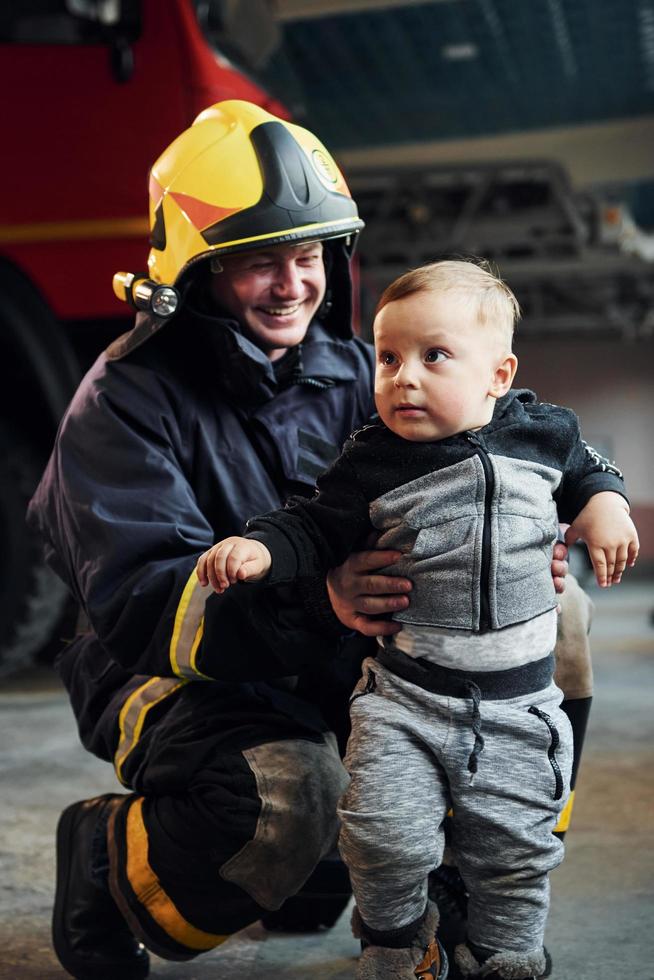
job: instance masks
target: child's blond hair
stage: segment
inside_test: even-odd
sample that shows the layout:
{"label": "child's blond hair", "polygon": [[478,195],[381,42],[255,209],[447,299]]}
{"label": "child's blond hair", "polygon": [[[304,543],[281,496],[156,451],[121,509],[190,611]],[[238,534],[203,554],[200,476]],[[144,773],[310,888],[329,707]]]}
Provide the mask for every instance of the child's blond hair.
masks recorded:
{"label": "child's blond hair", "polygon": [[428,264],[406,272],[391,283],[384,291],[378,302],[376,310],[376,315],[388,304],[419,292],[428,291],[453,291],[469,299],[470,303],[475,303],[478,319],[481,325],[495,327],[501,332],[510,350],[513,333],[520,316],[520,308],[517,300],[510,288],[491,268],[488,263],[480,261],[445,260]]}

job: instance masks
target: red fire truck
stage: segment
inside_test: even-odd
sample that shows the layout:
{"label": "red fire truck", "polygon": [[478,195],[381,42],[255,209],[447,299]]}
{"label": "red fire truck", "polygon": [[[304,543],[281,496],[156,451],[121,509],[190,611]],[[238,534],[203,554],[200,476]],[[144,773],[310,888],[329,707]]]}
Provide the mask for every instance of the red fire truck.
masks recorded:
{"label": "red fire truck", "polygon": [[204,107],[226,98],[247,98],[288,119],[288,112],[210,45],[202,25],[212,14],[210,0],[23,0],[4,5],[0,17],[0,70],[2,151],[0,155],[0,182],[3,189],[0,216],[0,348],[2,367],[0,438],[0,674],[28,663],[60,623],[66,600],[62,585],[42,564],[38,543],[30,538],[23,521],[26,504],[42,470],[60,418],[84,369],[109,339],[127,328],[126,309],[112,294],[112,276],[119,268],[143,269],[147,253],[147,171],[160,152]]}

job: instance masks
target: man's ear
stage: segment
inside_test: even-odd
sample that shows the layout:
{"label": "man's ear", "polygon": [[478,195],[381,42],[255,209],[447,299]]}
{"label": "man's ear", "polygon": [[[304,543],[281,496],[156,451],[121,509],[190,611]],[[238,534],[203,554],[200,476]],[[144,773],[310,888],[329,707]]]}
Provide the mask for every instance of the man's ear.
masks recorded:
{"label": "man's ear", "polygon": [[492,397],[499,398],[509,391],[517,369],[518,361],[516,355],[512,353],[504,357],[495,368],[492,378],[489,393]]}

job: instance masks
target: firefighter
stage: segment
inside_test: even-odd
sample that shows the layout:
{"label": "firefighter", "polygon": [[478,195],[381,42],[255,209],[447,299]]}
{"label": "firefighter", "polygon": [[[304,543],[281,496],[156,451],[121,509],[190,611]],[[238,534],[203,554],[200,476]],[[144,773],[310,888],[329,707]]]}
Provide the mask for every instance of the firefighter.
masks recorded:
{"label": "firefighter", "polygon": [[141,308],[132,330],[112,343],[84,378],[63,420],[53,452],[28,514],[45,541],[46,559],[73,592],[85,620],[57,662],[86,748],[112,764],[126,791],[72,804],[62,813],[57,830],[57,886],[53,919],[54,950],[65,969],[77,978],[137,980],[149,973],[148,949],[169,960],[188,960],[219,945],[230,933],[261,917],[271,925],[331,926],[349,899],[348,879],[333,853],[337,834],[336,803],[348,781],[341,759],[348,733],[347,704],[370,640],[343,630],[342,622],[370,636],[399,628],[374,617],[405,606],[410,583],[373,575],[392,557],[386,552],[355,555],[324,582],[298,596],[291,587],[264,636],[252,626],[267,597],[252,586],[219,595],[199,584],[194,569],[199,555],[222,537],[242,532],[249,517],[277,508],[290,494],[307,494],[352,430],[364,424],[372,412],[372,351],[351,332],[350,258],[362,223],[334,159],[311,133],[245,102],[228,101],[209,108],[163,152],[150,174],[151,247],[147,274],[118,276],[116,292]]}

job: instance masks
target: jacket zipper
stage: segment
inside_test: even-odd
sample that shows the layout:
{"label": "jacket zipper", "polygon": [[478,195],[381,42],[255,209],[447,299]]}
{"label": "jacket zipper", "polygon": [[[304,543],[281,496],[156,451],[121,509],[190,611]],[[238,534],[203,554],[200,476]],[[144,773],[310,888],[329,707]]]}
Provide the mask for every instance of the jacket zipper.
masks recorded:
{"label": "jacket zipper", "polygon": [[490,589],[491,524],[491,505],[494,489],[494,476],[492,467],[488,458],[488,454],[479,437],[472,433],[467,433],[467,439],[476,449],[484,471],[485,485],[484,520],[482,538],[482,556],[480,574],[480,610],[479,631],[483,632],[491,628],[490,601],[489,593]]}

